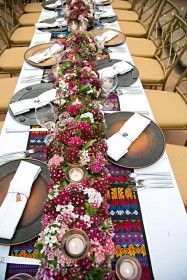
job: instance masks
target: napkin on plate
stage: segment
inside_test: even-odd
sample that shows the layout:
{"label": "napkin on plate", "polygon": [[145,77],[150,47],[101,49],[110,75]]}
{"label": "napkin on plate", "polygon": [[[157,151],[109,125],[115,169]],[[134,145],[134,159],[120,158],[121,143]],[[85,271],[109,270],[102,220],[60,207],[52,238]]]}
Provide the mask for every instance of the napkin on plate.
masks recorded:
{"label": "napkin on plate", "polygon": [[119,32],[111,30],[109,30],[105,32],[101,35],[96,37],[100,37],[103,38],[105,42],[109,41],[114,38],[119,34]]}
{"label": "napkin on plate", "polygon": [[133,69],[133,66],[125,61],[122,61],[118,62],[109,67],[106,67],[102,69],[98,70],[100,78],[104,72],[105,72],[112,77],[114,77],[114,76],[119,74],[120,75],[121,75],[130,71]]}
{"label": "napkin on plate", "polygon": [[34,55],[30,57],[29,56],[29,60],[35,63],[39,63],[46,60],[47,59],[48,59],[54,54],[60,52],[63,48],[64,47],[59,44],[55,44],[50,48],[46,49],[44,52]]}
{"label": "napkin on plate", "polygon": [[108,10],[104,11],[101,15],[100,18],[108,18],[116,16],[116,15],[113,10],[109,10],[107,11]]}
{"label": "napkin on plate", "polygon": [[35,23],[35,27],[38,28],[51,28],[61,26],[67,26],[67,21],[64,19],[63,18],[60,22],[56,20],[56,21],[52,23],[48,23],[42,22]]}
{"label": "napkin on plate", "polygon": [[14,115],[18,115],[29,111],[30,109],[35,108],[36,104],[38,105],[40,101],[41,102],[51,102],[55,100],[56,95],[56,91],[55,89],[51,89],[39,95],[38,97],[29,99],[22,100],[12,103],[9,105]]}
{"label": "napkin on plate", "polygon": [[108,156],[117,161],[124,155],[128,152],[128,149],[132,142],[139,137],[139,136],[149,124],[151,120],[146,118],[143,116],[136,113],[132,116],[132,117],[128,119],[118,132],[113,135],[109,138],[107,140],[108,150],[107,152]]}
{"label": "napkin on plate", "polygon": [[46,7],[51,8],[56,8],[60,6],[62,6],[62,1],[58,0],[54,3],[48,4],[47,3]]}
{"label": "napkin on plate", "polygon": [[0,238],[12,239],[15,231],[23,212],[31,192],[32,185],[38,176],[41,170],[42,169],[38,166],[25,161],[21,161],[19,166],[11,182],[9,187],[8,192],[0,208]]}

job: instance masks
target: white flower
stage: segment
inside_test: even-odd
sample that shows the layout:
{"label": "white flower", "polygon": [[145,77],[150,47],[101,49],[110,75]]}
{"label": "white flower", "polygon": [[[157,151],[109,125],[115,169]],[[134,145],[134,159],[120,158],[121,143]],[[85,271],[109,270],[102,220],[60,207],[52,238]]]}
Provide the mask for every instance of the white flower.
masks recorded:
{"label": "white flower", "polygon": [[68,87],[64,80],[59,80],[59,88],[62,90],[67,90],[68,88]]}
{"label": "white flower", "polygon": [[86,214],[87,215],[82,215],[80,216],[80,220],[82,220],[87,223],[90,223],[90,216]]}
{"label": "white flower", "polygon": [[95,122],[94,121],[94,118],[92,113],[88,112],[87,113],[81,114],[80,118],[82,119],[83,118],[89,118],[91,123]]}
{"label": "white flower", "polygon": [[85,188],[84,193],[85,194],[89,195],[88,196],[88,202],[93,204],[97,204],[98,207],[100,207],[100,206],[103,201],[103,199],[100,193],[95,190],[96,189],[90,188]]}

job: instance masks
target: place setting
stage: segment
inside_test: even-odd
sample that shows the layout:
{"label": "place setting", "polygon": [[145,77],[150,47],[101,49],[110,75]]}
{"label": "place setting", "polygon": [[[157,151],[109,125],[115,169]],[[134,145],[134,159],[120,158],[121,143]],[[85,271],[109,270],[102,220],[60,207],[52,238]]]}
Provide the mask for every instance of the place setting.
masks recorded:
{"label": "place setting", "polygon": [[109,158],[109,161],[118,166],[129,168],[143,168],[149,166],[153,164],[159,160],[163,154],[165,149],[165,139],[163,134],[159,127],[149,118],[141,114],[130,112],[116,112],[105,115],[105,119],[107,128],[107,136],[106,134],[108,149],[107,153]]}
{"label": "place setting", "polygon": [[63,46],[57,43],[44,43],[46,44],[42,44],[36,45],[28,49],[25,53],[24,58],[27,63],[35,67],[42,68],[49,68],[56,64],[57,60],[58,53],[59,53],[63,50]]}
{"label": "place setting", "polygon": [[[46,113],[48,109],[45,105],[46,104],[51,103],[51,105],[55,99],[56,93],[56,91],[53,87],[53,84],[49,83],[42,83],[38,84],[26,87],[15,93],[15,95],[11,98],[10,103],[8,109],[11,116],[16,122],[26,125],[38,125],[38,122],[36,118],[36,111],[35,113],[36,108],[41,106],[43,104],[46,109]],[[55,108],[52,104],[53,107],[53,111],[55,112]],[[10,129],[11,133],[12,132],[14,131]]]}
{"label": "place setting", "polygon": [[126,38],[124,34],[122,32],[107,28],[101,28],[99,29],[94,29],[90,31],[89,31],[92,35],[94,38],[97,44],[99,43],[103,45],[103,46],[110,47],[119,45],[125,42]]}
{"label": "place setting", "polygon": [[68,25],[66,19],[65,20],[63,11],[57,9],[52,17],[48,17],[41,20],[37,23],[35,23],[35,26],[39,31],[44,32],[51,32],[49,33],[56,32],[62,32],[68,30]]}
{"label": "place setting", "polygon": [[0,244],[5,245],[13,245],[23,243],[36,237],[39,233],[41,229],[41,218],[43,213],[45,200],[46,200],[47,192],[46,186],[50,179],[48,168],[46,164],[40,161],[27,158],[29,159],[19,159],[10,161],[0,166],[0,218],[1,222],[0,227]]}
{"label": "place setting", "polygon": [[67,1],[61,0],[43,0],[42,5],[42,6],[45,10],[54,11],[59,9],[60,10],[61,10],[63,6],[66,2]]}

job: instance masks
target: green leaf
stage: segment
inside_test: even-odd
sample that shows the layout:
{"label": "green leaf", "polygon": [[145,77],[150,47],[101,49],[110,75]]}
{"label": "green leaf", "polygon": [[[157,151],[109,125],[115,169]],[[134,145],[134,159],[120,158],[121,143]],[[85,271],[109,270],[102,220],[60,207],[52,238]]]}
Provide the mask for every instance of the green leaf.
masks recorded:
{"label": "green leaf", "polygon": [[63,180],[65,181],[61,181],[60,183],[60,186],[62,189],[66,187],[68,185],[67,181]]}
{"label": "green leaf", "polygon": [[38,251],[41,251],[43,248],[43,244],[41,243],[36,243],[36,247]]}
{"label": "green leaf", "polygon": [[83,149],[85,149],[85,150],[89,148],[96,140],[96,139],[92,140],[91,140],[84,145],[83,144]]}
{"label": "green leaf", "polygon": [[86,214],[88,214],[90,216],[95,216],[97,213],[98,212],[97,209],[93,208],[90,203],[86,202],[85,206],[86,210]]}

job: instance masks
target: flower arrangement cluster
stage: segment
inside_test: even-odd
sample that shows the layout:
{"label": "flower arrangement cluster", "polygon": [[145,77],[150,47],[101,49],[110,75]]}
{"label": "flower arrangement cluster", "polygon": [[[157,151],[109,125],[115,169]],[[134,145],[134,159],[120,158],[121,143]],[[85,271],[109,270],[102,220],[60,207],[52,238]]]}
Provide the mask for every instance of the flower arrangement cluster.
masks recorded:
{"label": "flower arrangement cluster", "polygon": [[96,49],[94,40],[90,34],[86,32],[84,33],[78,32],[78,33],[70,35],[67,39],[63,39],[57,42],[62,45],[64,50],[61,59],[62,63],[58,65],[55,73],[51,73],[50,77],[52,81],[57,89],[57,97],[56,101],[59,105],[63,105],[65,99],[71,100],[75,100],[75,95],[80,98],[87,99],[96,99],[100,96],[101,90],[100,82],[95,60],[96,58]]}
{"label": "flower arrangement cluster", "polygon": [[93,5],[92,1],[76,0],[69,0],[67,4],[67,16],[68,24],[72,25],[70,24],[73,22],[79,25],[84,21],[87,25],[88,26],[92,26],[94,22],[93,11]]}
{"label": "flower arrangement cluster", "polygon": [[[115,248],[112,240],[113,234],[113,227],[108,212],[108,205],[106,199],[106,195],[110,185],[109,175],[106,167],[107,163],[105,133],[106,129],[103,116],[96,101],[99,95],[100,87],[97,71],[94,60],[90,61],[89,52],[83,57],[78,54],[75,59],[72,55],[78,47],[80,41],[85,44],[87,49],[92,49],[92,39],[85,34],[76,33],[66,40],[65,49],[71,49],[65,56],[66,58],[57,70],[58,74],[53,81],[58,90],[56,102],[59,106],[59,118],[52,136],[52,140],[48,148],[48,164],[51,176],[51,181],[48,186],[48,193],[42,223],[43,230],[40,234],[36,247],[42,264],[37,273],[37,279],[42,280],[76,280],[80,279],[89,280],[111,280],[116,279],[111,267],[111,260],[113,257]],[[89,241],[89,248],[87,254],[84,258],[76,259],[71,258],[64,253],[61,247],[61,242],[67,232],[73,229],[83,230],[87,234]],[[74,164],[79,165],[85,172],[84,178],[79,182],[72,182],[67,176],[67,170]],[[64,40],[60,43],[64,44]],[[69,42],[73,42],[72,46]]]}

